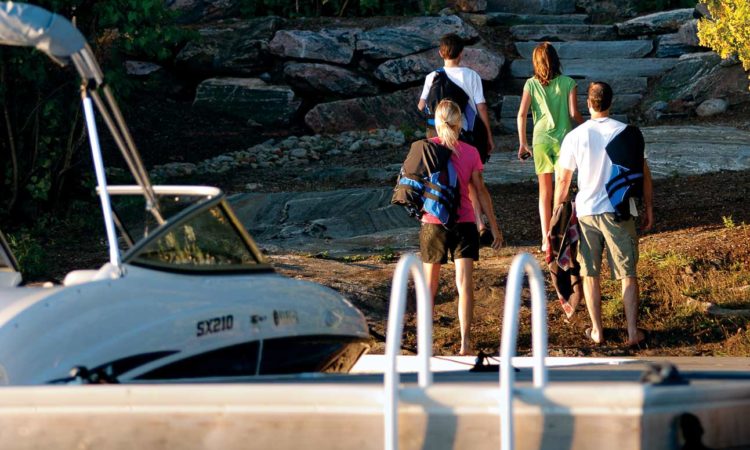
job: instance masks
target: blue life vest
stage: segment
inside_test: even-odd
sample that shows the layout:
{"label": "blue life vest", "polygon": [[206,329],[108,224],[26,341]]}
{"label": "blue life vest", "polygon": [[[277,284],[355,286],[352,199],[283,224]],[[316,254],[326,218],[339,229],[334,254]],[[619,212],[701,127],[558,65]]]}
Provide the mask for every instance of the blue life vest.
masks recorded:
{"label": "blue life vest", "polygon": [[412,144],[410,151],[401,169],[398,182],[395,188],[391,203],[404,206],[409,214],[420,220],[424,212],[431,214],[439,220],[445,227],[451,227],[456,223],[460,199],[460,195],[457,171],[450,159],[452,151],[446,147],[423,139]]}

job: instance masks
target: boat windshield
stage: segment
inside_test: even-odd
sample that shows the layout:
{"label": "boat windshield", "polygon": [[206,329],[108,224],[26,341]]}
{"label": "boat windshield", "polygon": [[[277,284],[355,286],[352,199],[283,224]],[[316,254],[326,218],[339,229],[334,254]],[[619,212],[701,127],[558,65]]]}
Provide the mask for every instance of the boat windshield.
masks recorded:
{"label": "boat windshield", "polygon": [[[223,197],[210,199],[171,195],[159,198],[161,211],[173,214],[165,214],[166,222],[162,227],[148,222],[151,214],[144,214],[143,205],[138,206],[132,200],[126,203],[125,208],[117,209],[121,234],[120,245],[129,249],[122,260],[131,264],[172,271],[227,271],[269,268],[252,240],[236,218]],[[124,197],[117,196],[112,198],[120,201]]]}

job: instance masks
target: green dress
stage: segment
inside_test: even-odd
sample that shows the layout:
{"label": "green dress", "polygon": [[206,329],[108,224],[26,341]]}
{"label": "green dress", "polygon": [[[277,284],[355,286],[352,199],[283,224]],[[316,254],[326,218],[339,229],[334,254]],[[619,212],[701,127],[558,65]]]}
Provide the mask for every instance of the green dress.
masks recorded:
{"label": "green dress", "polygon": [[524,91],[528,91],[531,97],[531,107],[534,124],[534,141],[536,142],[538,137],[540,141],[553,140],[559,144],[566,134],[572,130],[568,105],[568,98],[570,93],[576,86],[576,81],[567,76],[560,75],[550,81],[548,86],[544,86],[535,78],[528,79],[525,84]]}
{"label": "green dress", "polygon": [[560,75],[550,81],[548,85],[544,86],[535,78],[530,78],[525,82],[524,91],[529,92],[531,100],[531,108],[534,125],[533,134],[534,159],[537,173],[546,173],[554,171],[554,166],[559,155],[559,149],[563,139],[572,129],[568,102],[569,94],[576,86],[576,81],[567,76]]}

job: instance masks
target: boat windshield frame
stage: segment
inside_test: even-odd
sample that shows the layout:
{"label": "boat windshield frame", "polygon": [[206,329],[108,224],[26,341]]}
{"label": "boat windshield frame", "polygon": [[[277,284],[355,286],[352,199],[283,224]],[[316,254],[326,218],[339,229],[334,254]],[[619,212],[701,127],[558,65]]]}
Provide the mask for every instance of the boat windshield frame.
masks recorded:
{"label": "boat windshield frame", "polygon": [[[225,195],[220,189],[208,187],[180,186],[154,186],[154,190],[157,195],[194,195],[203,197],[176,214],[138,241],[129,249],[125,252],[122,258],[123,263],[155,270],[187,274],[217,274],[259,272],[274,272],[273,268],[234,213],[227,201]],[[255,261],[255,264],[223,264],[215,266],[207,265],[181,265],[139,260],[138,256],[150,245],[191,220],[215,207],[219,208],[228,221],[228,225]],[[143,196],[140,186],[110,186],[107,190],[110,195],[134,195]]]}

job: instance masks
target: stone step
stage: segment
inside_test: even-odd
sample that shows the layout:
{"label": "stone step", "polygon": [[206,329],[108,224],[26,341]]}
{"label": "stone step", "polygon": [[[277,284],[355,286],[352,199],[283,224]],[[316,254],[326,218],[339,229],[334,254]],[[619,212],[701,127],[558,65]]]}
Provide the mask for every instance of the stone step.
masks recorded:
{"label": "stone step", "polygon": [[[623,94],[619,95],[615,95],[613,100],[612,109],[612,114],[623,114],[628,112],[638,105],[642,98],[641,94]],[[503,118],[517,117],[521,96],[504,96],[500,116]],[[582,115],[588,111],[587,102],[587,97],[584,95],[579,95],[577,105]]]}
{"label": "stone step", "polygon": [[[585,77],[597,79],[607,79],[629,77],[651,77],[661,75],[676,65],[679,60],[675,58],[648,58],[632,59],[612,58],[608,59],[570,59],[561,61],[565,75],[573,77]],[[530,60],[516,60],[511,63],[511,77],[526,78],[533,76],[533,68]]]}
{"label": "stone step", "polygon": [[590,19],[589,15],[583,14],[548,15],[542,14],[517,14],[511,13],[498,12],[494,13],[485,13],[486,21],[485,25],[490,26],[499,26],[503,25],[508,26],[528,24],[526,25],[539,24],[585,24],[589,23]]}
{"label": "stone step", "polygon": [[[649,54],[653,49],[653,41],[649,40],[631,40],[629,41],[584,41],[552,42],[553,46],[556,50],[560,59],[594,59],[617,58],[642,58]],[[515,45],[518,52],[525,59],[532,59],[532,54],[535,47],[540,44],[536,42],[517,42]]]}
{"label": "stone step", "polygon": [[678,33],[673,33],[659,36],[656,41],[657,50],[654,56],[662,58],[665,57],[678,57],[684,54],[702,52],[706,51],[706,49],[702,47],[690,45],[683,42],[683,40]]}
{"label": "stone step", "polygon": [[[632,77],[628,78],[614,78],[596,79],[586,78],[577,80],[577,88],[579,96],[587,93],[589,84],[593,81],[603,81],[608,83],[612,88],[614,93],[618,95],[623,94],[643,94],[647,91],[648,85],[648,79],[645,77]],[[517,78],[509,80],[509,86],[511,91],[522,92],[526,79]]]}
{"label": "stone step", "polygon": [[559,14],[574,13],[576,10],[576,0],[488,0],[486,12],[500,12],[522,14]]}
{"label": "stone step", "polygon": [[611,25],[548,24],[546,25],[519,25],[511,27],[511,32],[514,39],[520,41],[604,41],[617,39],[617,33],[615,27]]}
{"label": "stone step", "polygon": [[[503,134],[508,134],[517,135],[517,124],[515,116],[512,118],[506,117],[500,119],[500,132]],[[624,123],[628,123],[628,119],[627,115],[623,114],[614,114],[610,116],[614,119]],[[530,138],[533,131],[533,123],[530,118],[527,122],[527,132]],[[583,115],[584,120],[588,120],[591,116]]]}

